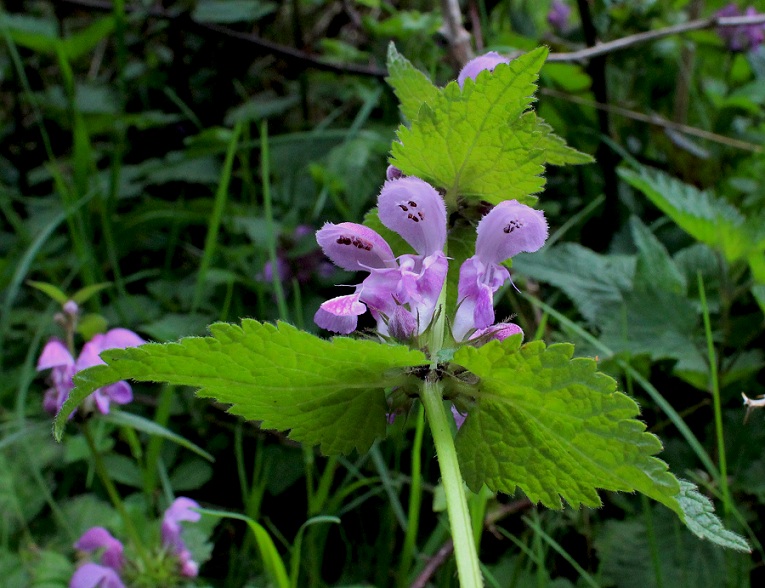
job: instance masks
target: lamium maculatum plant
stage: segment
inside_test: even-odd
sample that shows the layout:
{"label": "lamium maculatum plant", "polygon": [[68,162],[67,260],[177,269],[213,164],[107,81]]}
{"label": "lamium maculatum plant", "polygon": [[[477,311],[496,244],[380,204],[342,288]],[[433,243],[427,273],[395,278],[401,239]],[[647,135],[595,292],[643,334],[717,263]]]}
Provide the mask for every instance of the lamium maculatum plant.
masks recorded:
{"label": "lamium maculatum plant", "polygon": [[[726,547],[748,551],[746,540],[725,529],[713,513],[711,503],[689,482],[678,480],[656,456],[662,444],[638,419],[637,403],[618,390],[614,379],[598,371],[595,359],[573,357],[573,344],[527,341],[517,324],[496,321],[492,298],[510,278],[509,259],[522,252],[531,253],[542,248],[549,233],[546,218],[534,205],[544,185],[544,165],[584,164],[592,158],[567,146],[532,109],[538,74],[548,53],[542,47],[510,61],[492,52],[466,65],[458,80],[438,89],[391,45],[388,57],[389,82],[399,100],[406,123],[399,128],[377,204],[362,223],[325,224],[316,236],[328,259],[345,270],[364,272],[363,280],[347,292],[323,303],[314,317],[317,325],[337,335],[326,340],[282,322],[273,325],[246,319],[239,325],[219,323],[210,327],[211,336],[104,351],[104,363],[76,373],[74,389],[57,417],[56,434],[60,439],[69,415],[92,391],[122,380],[157,381],[199,388],[198,395],[231,405],[229,411],[268,429],[289,430],[289,437],[329,455],[368,451],[374,441],[384,437],[392,419],[421,402],[438,456],[461,586],[483,585],[464,488],[512,494],[519,487],[531,501],[552,508],[601,506],[598,490],[642,493],[670,508],[694,533]],[[368,311],[377,323],[375,335],[355,336],[359,317]]]}

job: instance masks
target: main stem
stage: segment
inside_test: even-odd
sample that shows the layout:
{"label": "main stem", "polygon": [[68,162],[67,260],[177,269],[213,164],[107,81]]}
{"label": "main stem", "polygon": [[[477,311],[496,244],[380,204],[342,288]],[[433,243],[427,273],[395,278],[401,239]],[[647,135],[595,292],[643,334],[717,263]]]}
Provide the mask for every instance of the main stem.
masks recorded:
{"label": "main stem", "polygon": [[447,509],[457,566],[459,580],[461,588],[481,588],[483,584],[468,506],[454,443],[443,401],[442,382],[425,380],[421,388],[420,397],[423,404],[435,445],[447,504]]}

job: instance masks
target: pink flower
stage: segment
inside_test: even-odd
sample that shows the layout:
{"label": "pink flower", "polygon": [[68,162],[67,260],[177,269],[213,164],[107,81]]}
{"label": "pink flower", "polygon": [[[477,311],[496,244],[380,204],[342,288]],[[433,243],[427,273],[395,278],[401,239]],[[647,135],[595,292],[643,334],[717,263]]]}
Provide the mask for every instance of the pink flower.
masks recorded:
{"label": "pink flower", "polygon": [[[52,387],[46,391],[43,402],[44,409],[52,415],[58,412],[73,388],[72,378],[76,372],[104,363],[98,355],[106,349],[123,348],[141,345],[146,342],[132,331],[121,328],[115,328],[103,334],[98,334],[84,345],[76,361],[60,339],[52,338],[44,347],[37,364],[37,371],[51,369]],[[132,401],[132,389],[127,382],[121,381],[96,390],[84,403],[86,410],[91,410],[95,407],[103,414],[108,414],[110,402],[125,404]]]}
{"label": "pink flower", "polygon": [[386,181],[378,198],[378,214],[381,222],[388,228],[400,234],[418,253],[395,257],[389,245],[376,231],[355,223],[327,224],[317,232],[317,240],[326,255],[338,266],[349,271],[365,271],[370,274],[356,287],[354,293],[329,300],[322,304],[313,319],[321,328],[347,335],[357,328],[358,317],[369,310],[377,321],[380,334],[389,334],[389,322],[393,320],[396,336],[423,332],[430,323],[446,276],[448,263],[443,250],[446,240],[446,208],[442,197],[434,188],[419,178],[411,176]]}
{"label": "pink flower", "polygon": [[108,567],[93,563],[85,563],[76,570],[71,579],[69,584],[69,588],[126,588],[119,575],[116,571]]}
{"label": "pink flower", "polygon": [[84,533],[74,545],[76,549],[89,553],[93,553],[102,549],[100,561],[105,565],[117,571],[121,570],[124,564],[123,548],[123,544],[115,538],[103,527],[93,527]]}
{"label": "pink flower", "polygon": [[201,518],[201,514],[193,509],[199,508],[199,504],[194,500],[184,497],[178,497],[165,512],[162,523],[161,529],[163,545],[178,558],[179,566],[181,575],[187,577],[196,577],[198,573],[198,564],[194,561],[181,536],[182,530],[181,521],[197,522]]}
{"label": "pink flower", "polygon": [[123,546],[121,542],[115,538],[103,527],[93,527],[84,533],[74,545],[76,549],[89,553],[100,551],[100,560],[103,565],[91,562],[86,563],[78,568],[70,580],[69,588],[126,588],[118,573],[124,565]]}
{"label": "pink flower", "polygon": [[508,270],[500,263],[522,252],[534,252],[541,248],[547,238],[548,232],[547,223],[542,212],[531,208],[514,200],[501,202],[482,218],[477,227],[476,254],[461,265],[458,287],[458,306],[453,325],[452,332],[456,341],[462,341],[475,330],[485,329],[494,323],[493,295],[510,277]]}
{"label": "pink flower", "polygon": [[496,66],[500,64],[507,64],[511,61],[498,53],[492,51],[471,60],[463,67],[458,76],[457,80],[460,87],[464,86],[465,80],[469,78],[475,80],[480,72],[486,70],[493,71]]}

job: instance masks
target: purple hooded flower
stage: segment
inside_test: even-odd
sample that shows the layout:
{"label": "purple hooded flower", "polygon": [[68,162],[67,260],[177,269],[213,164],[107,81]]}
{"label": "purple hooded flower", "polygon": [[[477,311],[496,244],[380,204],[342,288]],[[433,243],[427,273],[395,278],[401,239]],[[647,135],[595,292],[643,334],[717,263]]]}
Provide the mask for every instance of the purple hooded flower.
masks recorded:
{"label": "purple hooded flower", "polygon": [[492,51],[471,60],[463,67],[458,76],[457,80],[460,87],[464,86],[465,80],[469,78],[475,80],[480,72],[486,70],[493,71],[496,66],[500,64],[507,64],[511,61],[498,53]]}
{"label": "purple hooded flower", "polygon": [[70,580],[69,588],[126,588],[118,573],[112,568],[89,562],[84,564],[77,569]]}
{"label": "purple hooded flower", "polygon": [[560,0],[553,0],[549,11],[547,15],[547,22],[555,31],[563,33],[567,31],[569,27],[569,20],[571,13],[571,8],[566,4]]}
{"label": "purple hooded flower", "polygon": [[[107,349],[132,347],[146,343],[143,339],[129,329],[118,328],[96,335],[84,345],[76,361],[62,342],[54,337],[44,347],[37,364],[37,371],[52,369],[51,378],[53,386],[46,391],[43,402],[44,409],[52,415],[58,412],[73,388],[72,379],[75,373],[91,366],[105,364],[98,355]],[[95,407],[103,414],[108,414],[110,402],[125,404],[132,401],[132,389],[127,382],[121,381],[98,389],[84,401],[86,409],[91,410]]]}
{"label": "purple hooded flower", "polygon": [[356,329],[358,317],[369,310],[377,321],[380,334],[389,334],[389,322],[393,321],[396,334],[422,333],[430,323],[446,276],[448,263],[443,250],[446,240],[446,208],[442,197],[433,187],[418,178],[410,176],[386,181],[378,198],[378,214],[381,222],[388,228],[400,234],[415,250],[418,254],[405,254],[396,258],[387,242],[374,230],[355,223],[327,224],[317,232],[317,240],[326,255],[338,266],[349,271],[365,271],[370,273],[355,289],[354,293],[329,300],[322,304],[314,318],[318,326],[345,335]]}
{"label": "purple hooded flower", "polygon": [[89,553],[93,553],[99,550],[103,549],[100,559],[103,564],[117,571],[121,570],[124,565],[123,544],[115,538],[103,527],[93,527],[84,533],[74,545],[76,549]]}
{"label": "purple hooded flower", "polygon": [[[716,29],[718,35],[726,44],[731,51],[745,52],[757,49],[765,40],[765,25],[761,24],[753,24],[749,25],[744,25],[720,27]],[[731,3],[714,13],[718,17],[755,16],[759,14],[754,7],[748,7],[744,13],[741,13],[735,3]]]}
{"label": "purple hooded flower", "polygon": [[510,277],[508,270],[500,264],[504,261],[522,252],[534,252],[541,248],[547,238],[548,232],[547,223],[542,212],[531,208],[513,199],[499,204],[483,217],[477,227],[476,254],[461,265],[458,287],[458,306],[453,325],[453,335],[456,341],[462,341],[475,330],[485,329],[494,323],[493,295]]}
{"label": "purple hooded flower", "polygon": [[201,518],[201,514],[193,509],[199,508],[199,504],[194,500],[184,497],[178,497],[165,512],[161,526],[162,542],[165,547],[178,558],[181,575],[187,577],[196,577],[198,573],[198,564],[194,561],[181,536],[182,529],[181,522],[185,521],[196,522]]}
{"label": "purple hooded flower", "polygon": [[63,404],[73,388],[72,378],[76,370],[74,359],[63,342],[53,337],[44,347],[37,363],[37,371],[51,369],[50,378],[52,385],[44,394],[43,405],[44,410],[50,414],[55,415]]}

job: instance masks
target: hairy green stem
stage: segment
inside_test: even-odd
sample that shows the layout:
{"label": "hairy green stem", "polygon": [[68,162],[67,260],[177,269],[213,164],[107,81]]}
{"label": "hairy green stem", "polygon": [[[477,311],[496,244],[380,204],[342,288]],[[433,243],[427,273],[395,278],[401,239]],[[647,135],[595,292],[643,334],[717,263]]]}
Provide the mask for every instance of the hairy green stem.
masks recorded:
{"label": "hairy green stem", "polygon": [[471,588],[484,586],[483,585],[466,496],[463,487],[463,481],[460,470],[455,446],[443,401],[442,382],[428,380],[423,382],[420,394],[436,449],[445,495],[459,578],[461,588]]}

